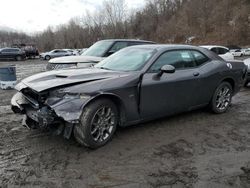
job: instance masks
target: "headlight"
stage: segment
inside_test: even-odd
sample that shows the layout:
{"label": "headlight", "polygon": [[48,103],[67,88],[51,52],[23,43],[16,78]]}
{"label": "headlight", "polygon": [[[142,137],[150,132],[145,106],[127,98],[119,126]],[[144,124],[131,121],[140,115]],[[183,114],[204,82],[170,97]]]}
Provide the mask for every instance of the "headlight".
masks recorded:
{"label": "headlight", "polygon": [[80,95],[78,94],[69,93],[65,93],[63,96],[64,99],[79,99],[80,97]]}
{"label": "headlight", "polygon": [[52,97],[67,99],[88,99],[91,97],[88,95],[84,94],[74,93],[66,92],[62,89],[63,90],[59,90],[51,92],[50,95]]}

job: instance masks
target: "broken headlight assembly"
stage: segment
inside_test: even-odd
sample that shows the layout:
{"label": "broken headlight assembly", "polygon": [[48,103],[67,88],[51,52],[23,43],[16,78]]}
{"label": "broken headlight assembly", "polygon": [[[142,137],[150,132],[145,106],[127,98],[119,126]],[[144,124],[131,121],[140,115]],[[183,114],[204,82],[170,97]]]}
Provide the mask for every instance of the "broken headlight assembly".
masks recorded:
{"label": "broken headlight assembly", "polygon": [[81,94],[77,93],[73,93],[67,92],[63,90],[55,90],[57,91],[52,91],[50,94],[51,97],[54,97],[62,99],[69,99],[67,100],[74,99],[89,99],[90,97],[90,96],[85,94],[79,93]]}

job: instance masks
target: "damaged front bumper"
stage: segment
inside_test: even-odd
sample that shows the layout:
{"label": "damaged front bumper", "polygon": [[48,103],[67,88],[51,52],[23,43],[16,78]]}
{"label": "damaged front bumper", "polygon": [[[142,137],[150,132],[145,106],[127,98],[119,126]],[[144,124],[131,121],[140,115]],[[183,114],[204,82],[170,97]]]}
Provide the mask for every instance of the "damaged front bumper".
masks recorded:
{"label": "damaged front bumper", "polygon": [[13,97],[11,101],[11,106],[14,113],[24,114],[23,123],[22,121],[23,126],[30,128],[39,128],[43,129],[52,128],[57,128],[57,134],[63,133],[66,138],[70,137],[74,124],[79,123],[80,118],[83,108],[87,103],[90,97],[80,98],[64,98],[50,97],[41,105],[39,102],[28,96],[27,96],[20,92],[17,92]]}

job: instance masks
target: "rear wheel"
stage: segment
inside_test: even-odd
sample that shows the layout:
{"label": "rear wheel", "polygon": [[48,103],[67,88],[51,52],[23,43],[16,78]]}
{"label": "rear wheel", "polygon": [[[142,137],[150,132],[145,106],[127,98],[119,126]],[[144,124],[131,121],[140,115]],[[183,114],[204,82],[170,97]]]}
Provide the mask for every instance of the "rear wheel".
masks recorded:
{"label": "rear wheel", "polygon": [[222,82],[217,88],[214,93],[213,97],[210,103],[210,107],[213,112],[218,114],[226,112],[230,106],[232,99],[233,92],[231,84],[227,82]]}
{"label": "rear wheel", "polygon": [[118,111],[116,106],[111,100],[107,99],[99,99],[95,101],[94,101],[84,108],[80,121],[80,123],[75,125],[74,130],[74,135],[78,143],[80,143],[80,144],[94,149],[100,147],[104,145],[109,141],[111,140],[116,129],[118,122]]}

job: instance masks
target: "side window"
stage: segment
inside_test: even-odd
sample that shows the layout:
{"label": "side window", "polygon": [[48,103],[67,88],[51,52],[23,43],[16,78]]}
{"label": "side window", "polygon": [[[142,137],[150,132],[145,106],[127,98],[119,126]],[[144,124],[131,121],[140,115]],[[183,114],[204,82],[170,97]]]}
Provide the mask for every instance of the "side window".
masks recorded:
{"label": "side window", "polygon": [[209,58],[201,53],[197,51],[193,51],[190,53],[192,53],[195,59],[197,67],[198,66],[199,66],[205,63],[205,62],[209,61]]}
{"label": "side window", "polygon": [[221,55],[225,54],[229,51],[227,49],[223,48],[218,48],[218,54]]}
{"label": "side window", "polygon": [[12,52],[11,49],[4,49],[1,51],[7,53]]}
{"label": "side window", "polygon": [[128,46],[128,42],[116,42],[109,51],[110,52],[116,52],[123,48],[127,47]]}
{"label": "side window", "polygon": [[211,52],[212,51],[217,54],[218,54],[218,48],[211,48]]}
{"label": "side window", "polygon": [[20,50],[18,49],[12,49],[11,52],[18,52]]}
{"label": "side window", "polygon": [[190,51],[184,50],[182,51],[172,51],[166,52],[160,56],[152,66],[151,65],[150,72],[156,72],[160,70],[162,66],[167,65],[171,65],[175,67],[177,69],[182,69],[195,67],[196,65],[195,61]]}

